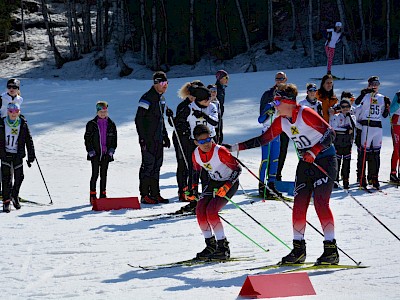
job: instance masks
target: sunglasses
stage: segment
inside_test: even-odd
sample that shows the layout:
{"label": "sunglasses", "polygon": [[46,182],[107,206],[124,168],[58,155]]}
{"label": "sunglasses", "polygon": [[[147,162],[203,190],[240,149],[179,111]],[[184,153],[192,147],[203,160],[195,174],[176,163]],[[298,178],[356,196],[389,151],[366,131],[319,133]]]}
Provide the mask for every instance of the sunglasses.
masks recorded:
{"label": "sunglasses", "polygon": [[162,81],[158,83],[163,87],[166,87],[168,85],[168,81]]}
{"label": "sunglasses", "polygon": [[8,112],[11,113],[19,113],[20,111],[20,110],[16,108],[14,109],[8,109]]}
{"label": "sunglasses", "polygon": [[10,89],[18,90],[20,88],[18,86],[12,85],[7,85],[7,88]]}
{"label": "sunglasses", "polygon": [[286,79],[285,77],[278,77],[274,79],[277,81],[282,81]]}
{"label": "sunglasses", "polygon": [[281,101],[275,98],[274,97],[273,104],[275,106],[279,106],[281,103]]}
{"label": "sunglasses", "polygon": [[316,92],[317,90],[317,88],[311,87],[313,88],[309,88],[308,91],[312,92]]}
{"label": "sunglasses", "polygon": [[371,86],[379,86],[380,84],[380,82],[378,81],[374,81],[369,84]]}
{"label": "sunglasses", "polygon": [[225,77],[221,77],[224,79],[229,80],[229,76],[223,76]]}
{"label": "sunglasses", "polygon": [[210,91],[213,92],[217,92],[217,89],[215,88],[211,88]]}
{"label": "sunglasses", "polygon": [[208,138],[200,140],[197,140],[198,143],[202,145],[206,143],[207,143],[211,142],[212,138],[210,137],[208,137]]}
{"label": "sunglasses", "polygon": [[350,106],[348,105],[343,105],[341,106],[342,110],[344,108],[350,108]]}

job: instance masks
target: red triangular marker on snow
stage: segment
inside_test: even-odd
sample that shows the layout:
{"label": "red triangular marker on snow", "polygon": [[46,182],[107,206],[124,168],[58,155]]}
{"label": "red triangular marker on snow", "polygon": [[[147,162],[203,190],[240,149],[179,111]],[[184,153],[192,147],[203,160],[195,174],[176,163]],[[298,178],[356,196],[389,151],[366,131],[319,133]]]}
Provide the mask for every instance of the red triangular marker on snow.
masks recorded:
{"label": "red triangular marker on snow", "polygon": [[312,285],[307,273],[303,272],[299,273],[280,274],[270,274],[251,276],[247,276],[245,281],[239,294],[240,297],[255,298],[265,298],[288,297],[293,296],[316,295],[315,291]]}
{"label": "red triangular marker on snow", "polygon": [[102,198],[96,199],[92,202],[92,206],[93,204],[92,210],[97,211],[107,211],[111,210],[128,209],[141,209],[138,197],[122,197],[120,198]]}

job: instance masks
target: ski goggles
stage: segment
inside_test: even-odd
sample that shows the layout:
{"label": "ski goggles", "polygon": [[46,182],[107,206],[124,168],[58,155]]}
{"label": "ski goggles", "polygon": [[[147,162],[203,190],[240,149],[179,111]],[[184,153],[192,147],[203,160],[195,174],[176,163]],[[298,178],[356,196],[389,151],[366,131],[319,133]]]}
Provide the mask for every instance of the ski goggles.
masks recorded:
{"label": "ski goggles", "polygon": [[217,88],[210,88],[210,90],[209,88],[210,92],[217,92]]}
{"label": "ski goggles", "polygon": [[317,88],[315,87],[311,87],[307,89],[307,91],[314,92],[318,91],[317,90]]}
{"label": "ski goggles", "polygon": [[213,138],[209,137],[208,138],[200,140],[197,140],[197,141],[200,145],[204,145],[203,144],[211,142],[212,139]]}
{"label": "ski goggles", "polygon": [[380,85],[380,81],[376,80],[377,81],[373,81],[369,82],[369,85],[372,86],[379,86]]}
{"label": "ski goggles", "polygon": [[17,108],[11,108],[6,110],[10,113],[18,113],[21,111]]}
{"label": "ski goggles", "polygon": [[15,85],[7,85],[7,89],[10,89],[19,90],[19,87]]}

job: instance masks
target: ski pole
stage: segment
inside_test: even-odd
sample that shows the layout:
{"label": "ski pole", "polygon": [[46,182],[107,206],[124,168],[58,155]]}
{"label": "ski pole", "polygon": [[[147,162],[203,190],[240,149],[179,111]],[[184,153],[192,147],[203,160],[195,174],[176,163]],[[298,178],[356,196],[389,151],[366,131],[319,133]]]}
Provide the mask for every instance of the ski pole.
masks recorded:
{"label": "ski pole", "polygon": [[189,165],[184,152],[183,149],[182,144],[181,144],[179,136],[177,131],[172,117],[169,117],[169,118],[171,121],[172,126],[174,131],[175,132],[178,143],[179,146],[187,168],[189,171]]}
{"label": "ski pole", "polygon": [[[293,209],[284,198],[277,194],[267,186],[268,189],[275,195],[288,207],[293,211]],[[258,177],[243,163],[237,158],[235,158],[239,163],[240,164],[254,176],[260,182],[262,182],[259,177]],[[357,262],[351,257],[343,250],[339,247],[336,248],[340,251],[357,265],[360,265],[361,263],[362,262]],[[317,232],[322,236],[324,237],[324,234],[308,221],[306,219],[306,223]]]}
{"label": "ski pole", "polygon": [[360,202],[347,190],[342,187],[339,183],[332,179],[326,171],[320,166],[314,162],[313,165],[314,165],[323,173],[329,178],[338,184],[342,189],[346,191],[349,196],[358,204],[369,214],[376,220],[387,230],[398,240],[400,241],[400,238],[394,233],[382,222],[372,213]]}
{"label": "ski pole", "polygon": [[36,156],[36,160],[40,173],[42,178],[47,191],[48,195],[50,199],[50,203],[48,204],[53,204],[53,202],[48,189],[47,185],[45,180],[41,169],[37,158]]}
{"label": "ski pole", "polygon": [[220,215],[218,216],[229,225],[239,232],[241,234],[244,236],[260,248],[264,251],[267,252],[269,252],[269,249],[266,249],[260,245],[247,235],[241,231],[241,230],[224,218]]}
{"label": "ski pole", "polygon": [[249,217],[257,224],[271,235],[280,242],[286,247],[290,250],[292,249],[284,242],[273,233],[269,230],[252,216],[248,213],[236,203],[233,200],[226,196],[224,196],[224,198],[231,202],[235,207],[239,209],[243,212]]}

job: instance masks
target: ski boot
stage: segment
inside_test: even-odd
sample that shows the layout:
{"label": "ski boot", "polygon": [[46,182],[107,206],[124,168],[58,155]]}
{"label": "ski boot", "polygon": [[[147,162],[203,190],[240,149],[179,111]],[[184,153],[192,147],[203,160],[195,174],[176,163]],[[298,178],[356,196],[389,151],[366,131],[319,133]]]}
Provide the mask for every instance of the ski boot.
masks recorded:
{"label": "ski boot", "polygon": [[18,196],[14,197],[16,198],[12,197],[11,200],[15,209],[19,210],[21,207],[21,205],[19,201],[19,197]]}
{"label": "ski boot", "polygon": [[190,201],[189,204],[185,205],[175,212],[175,214],[184,214],[182,213],[190,212],[195,213],[197,204],[197,201],[193,200],[195,201]]}
{"label": "ski boot", "polygon": [[[363,178],[358,181],[358,182],[360,186],[360,188],[367,188],[367,182],[365,176]],[[361,181],[361,185],[360,183]]]}
{"label": "ski boot", "polygon": [[159,203],[165,204],[169,203],[169,199],[166,199],[164,198],[159,194],[154,197],[158,202]]}
{"label": "ski boot", "polygon": [[206,247],[200,252],[196,254],[196,259],[201,260],[208,260],[213,253],[215,253],[215,252],[217,248],[217,242],[214,236],[210,237],[212,238],[205,238]]}
{"label": "ski boot", "polygon": [[332,240],[334,241],[324,241],[324,251],[322,255],[318,258],[315,264],[316,265],[337,265],[339,262],[339,255],[335,239]]}
{"label": "ski boot", "polygon": [[211,260],[226,260],[230,258],[230,252],[229,243],[225,237],[224,239],[220,240],[217,241],[217,248],[216,250],[210,257]]}
{"label": "ski boot", "polygon": [[305,240],[293,240],[293,250],[286,256],[282,258],[281,263],[282,264],[287,264],[304,263],[304,262],[306,258],[306,245]]}
{"label": "ski boot", "polygon": [[267,192],[269,188],[269,193],[273,195],[276,198],[282,197],[282,193],[276,189],[275,184],[272,180],[272,182],[268,182],[267,185],[268,187]]}
{"label": "ski boot", "polygon": [[397,177],[396,172],[392,172],[390,173],[390,177],[389,181],[395,183],[400,183],[400,179]]}
{"label": "ski boot", "polygon": [[11,211],[11,200],[3,200],[3,212],[10,213]]}
{"label": "ski boot", "polygon": [[378,176],[372,176],[372,186],[377,189],[381,188],[380,187],[379,180],[378,181]]}
{"label": "ski boot", "polygon": [[158,200],[148,195],[146,195],[141,197],[141,203],[144,204],[158,204]]}
{"label": "ski boot", "polygon": [[106,193],[105,189],[103,192],[102,190],[99,197],[102,198],[107,198]]}
{"label": "ski boot", "polygon": [[96,199],[96,191],[90,191],[90,204],[93,205],[93,204]]}

